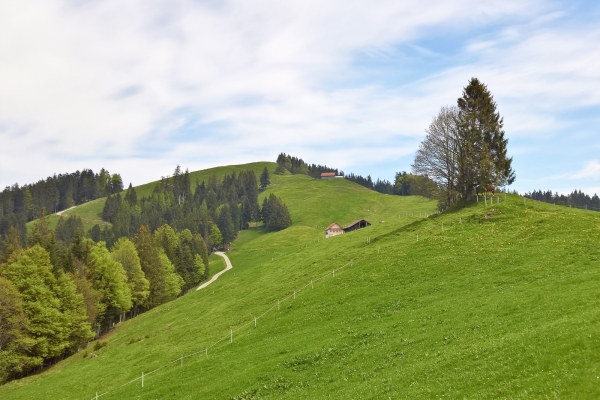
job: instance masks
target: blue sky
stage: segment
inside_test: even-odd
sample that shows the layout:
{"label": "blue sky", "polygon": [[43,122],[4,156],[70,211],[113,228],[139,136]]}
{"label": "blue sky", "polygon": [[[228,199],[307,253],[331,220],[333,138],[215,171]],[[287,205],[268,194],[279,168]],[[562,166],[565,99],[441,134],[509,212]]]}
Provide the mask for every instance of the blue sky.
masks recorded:
{"label": "blue sky", "polygon": [[577,189],[600,195],[600,4],[590,1],[387,1],[319,1],[287,2],[265,0],[243,1],[46,1],[0,2],[0,186],[35,181],[53,173],[103,167],[138,185],[170,174],[177,163],[192,170],[255,161],[274,160],[280,151],[303,157],[307,162],[331,165],[346,171],[391,180],[396,171],[410,171],[414,153],[431,120],[442,106],[455,104],[469,78],[477,77],[489,86],[503,119],[517,176],[513,190],[549,189],[565,193]]}

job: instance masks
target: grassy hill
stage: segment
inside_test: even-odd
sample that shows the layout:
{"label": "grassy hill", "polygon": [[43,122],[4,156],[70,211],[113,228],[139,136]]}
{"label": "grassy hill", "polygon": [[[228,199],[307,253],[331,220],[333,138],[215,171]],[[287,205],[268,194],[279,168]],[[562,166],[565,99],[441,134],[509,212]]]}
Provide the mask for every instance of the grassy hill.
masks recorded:
{"label": "grassy hill", "polygon": [[[102,340],[106,347],[82,351],[41,374],[0,387],[1,399],[54,398],[92,399],[97,392],[105,399],[138,398],[310,399],[315,398],[600,398],[600,214],[530,202],[514,195],[492,206],[479,202],[465,208],[419,219],[419,215],[431,214],[435,204],[422,198],[380,195],[345,180],[319,181],[302,176],[280,176],[270,190],[283,198],[291,210],[295,226],[274,234],[255,229],[242,232],[229,255],[235,268],[203,291],[191,293],[118,326],[112,334]],[[334,220],[342,224],[363,217],[374,223],[371,227],[325,240],[323,227]],[[141,372],[150,373],[141,384]],[[98,358],[85,357],[93,351]]]}

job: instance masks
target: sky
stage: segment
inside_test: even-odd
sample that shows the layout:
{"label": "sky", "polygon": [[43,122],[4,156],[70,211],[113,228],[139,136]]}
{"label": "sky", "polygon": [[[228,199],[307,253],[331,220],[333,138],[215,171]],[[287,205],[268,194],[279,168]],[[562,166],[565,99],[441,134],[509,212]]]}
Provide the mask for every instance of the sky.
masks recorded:
{"label": "sky", "polygon": [[442,106],[454,105],[472,76],[487,84],[502,118],[517,179],[510,189],[522,192],[538,189],[567,193],[575,189],[600,195],[600,3],[595,1],[382,0],[226,1],[146,0],[116,1],[0,0],[0,187],[34,182],[50,175],[88,168],[120,173],[125,183],[142,184],[171,174],[177,164],[191,171],[223,165],[274,160],[282,152],[357,174],[392,180],[396,171],[410,171],[415,152],[429,125]]}

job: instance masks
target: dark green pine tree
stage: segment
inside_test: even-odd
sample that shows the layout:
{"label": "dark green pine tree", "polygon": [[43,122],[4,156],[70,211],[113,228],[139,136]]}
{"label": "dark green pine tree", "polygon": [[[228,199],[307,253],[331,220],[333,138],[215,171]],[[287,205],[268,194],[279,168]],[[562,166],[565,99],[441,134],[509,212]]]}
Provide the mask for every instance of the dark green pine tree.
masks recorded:
{"label": "dark green pine tree", "polygon": [[513,183],[516,175],[512,169],[512,158],[507,157],[507,147],[508,139],[504,138],[503,121],[496,109],[496,104],[486,85],[481,82],[476,78],[472,78],[463,90],[463,95],[457,102],[460,110],[459,117],[459,133],[460,137],[459,154],[459,167],[458,188],[464,198],[468,198],[478,185],[509,185]]}
{"label": "dark green pine tree", "polygon": [[223,245],[226,245],[232,242],[235,238],[235,230],[232,218],[229,204],[225,204],[221,207],[217,221],[217,225],[220,231],[223,238]]}
{"label": "dark green pine tree", "polygon": [[130,184],[125,195],[124,200],[128,202],[131,207],[135,206],[138,202],[137,196],[136,192],[131,183]]}
{"label": "dark green pine tree", "polygon": [[266,188],[270,183],[270,178],[268,169],[265,167],[262,172],[261,176],[260,177],[260,181],[261,189],[266,189]]}
{"label": "dark green pine tree", "polygon": [[263,211],[267,210],[263,214],[266,228],[270,231],[278,231],[286,228],[292,225],[292,221],[287,206],[283,203],[281,199],[276,197],[272,192],[263,204]]}

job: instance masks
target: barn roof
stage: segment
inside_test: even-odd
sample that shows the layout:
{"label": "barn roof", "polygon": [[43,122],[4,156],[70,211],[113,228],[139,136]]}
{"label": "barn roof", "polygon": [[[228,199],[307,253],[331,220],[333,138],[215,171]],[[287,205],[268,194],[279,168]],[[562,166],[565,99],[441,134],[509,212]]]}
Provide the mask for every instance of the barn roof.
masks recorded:
{"label": "barn roof", "polygon": [[327,230],[328,230],[336,225],[340,228],[341,228],[341,224],[340,226],[337,222],[333,222],[333,223],[329,225],[326,229]]}
{"label": "barn roof", "polygon": [[355,221],[354,221],[347,225],[348,226],[343,227],[344,231],[346,229],[348,229],[357,224],[363,221],[364,221],[367,226],[372,225],[369,222],[364,219],[360,219]]}
{"label": "barn roof", "polygon": [[336,173],[334,172],[322,172],[321,175],[321,177],[332,177],[336,176]]}

